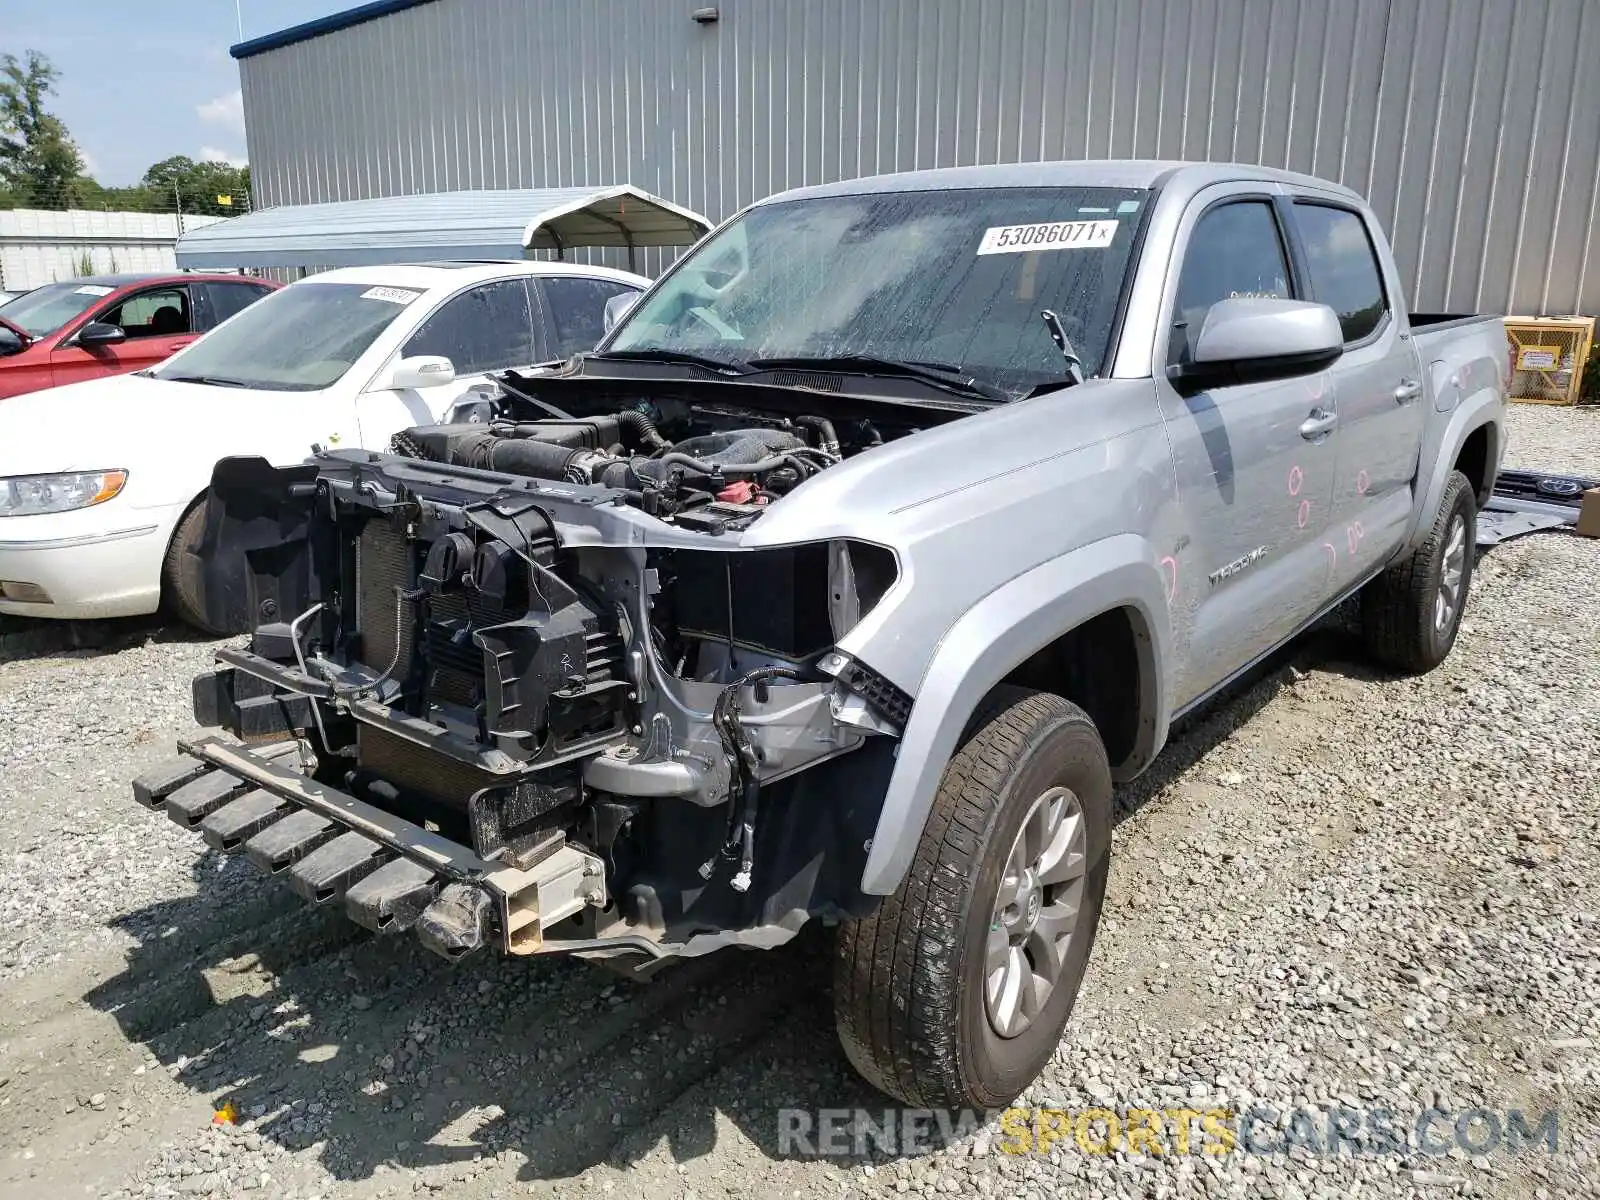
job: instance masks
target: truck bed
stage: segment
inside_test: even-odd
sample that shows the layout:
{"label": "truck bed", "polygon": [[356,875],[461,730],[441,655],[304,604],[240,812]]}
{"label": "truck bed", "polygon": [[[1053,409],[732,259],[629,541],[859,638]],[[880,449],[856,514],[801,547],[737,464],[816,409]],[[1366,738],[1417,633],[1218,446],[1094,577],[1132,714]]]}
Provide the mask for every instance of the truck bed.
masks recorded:
{"label": "truck bed", "polygon": [[[1430,463],[1454,435],[1449,431],[1458,408],[1470,405],[1489,391],[1501,393],[1510,361],[1503,318],[1487,315],[1411,314],[1411,325],[1428,403],[1433,413],[1424,430],[1421,463]],[[1500,438],[1491,438],[1483,445],[1484,470],[1468,474],[1479,480],[1478,501],[1480,507],[1488,503],[1504,446]]]}
{"label": "truck bed", "polygon": [[[1411,315],[1410,321],[1419,355],[1424,365],[1443,363],[1448,369],[1446,376],[1477,361],[1492,363],[1496,374],[1502,374],[1509,360],[1503,319],[1499,316],[1472,314],[1465,315],[1424,313]],[[1443,381],[1436,370],[1432,370],[1429,392],[1437,392]]]}
{"label": "truck bed", "polygon": [[1481,322],[1493,322],[1503,327],[1502,319],[1496,316],[1483,314],[1429,313],[1412,312],[1409,317],[1412,330],[1420,336],[1445,330],[1469,326]]}

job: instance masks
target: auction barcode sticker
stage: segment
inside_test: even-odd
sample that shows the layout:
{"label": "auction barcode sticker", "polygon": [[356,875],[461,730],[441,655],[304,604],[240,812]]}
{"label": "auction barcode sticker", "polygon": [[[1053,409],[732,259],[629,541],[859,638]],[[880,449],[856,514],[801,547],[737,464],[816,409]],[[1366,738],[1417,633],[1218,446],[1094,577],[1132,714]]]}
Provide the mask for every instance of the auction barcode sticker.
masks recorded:
{"label": "auction barcode sticker", "polygon": [[381,300],[402,305],[408,304],[418,297],[419,292],[393,287],[375,286],[362,293],[360,298]]}
{"label": "auction barcode sticker", "polygon": [[978,255],[1048,250],[1109,247],[1119,227],[1116,220],[1096,220],[1092,221],[1072,221],[987,228],[977,250]]}

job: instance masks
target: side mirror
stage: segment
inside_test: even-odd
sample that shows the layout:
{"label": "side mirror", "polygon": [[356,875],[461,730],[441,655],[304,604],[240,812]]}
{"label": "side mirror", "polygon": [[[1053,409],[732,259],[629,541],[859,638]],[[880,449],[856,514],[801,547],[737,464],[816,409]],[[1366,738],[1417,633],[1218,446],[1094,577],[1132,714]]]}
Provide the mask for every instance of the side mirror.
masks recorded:
{"label": "side mirror", "polygon": [[386,382],[380,383],[380,388],[395,389],[422,389],[449,384],[455,380],[455,369],[450,359],[443,356],[414,356],[401,359],[394,365]]}
{"label": "side mirror", "polygon": [[610,298],[604,306],[603,319],[604,332],[608,333],[619,323],[622,318],[639,300],[641,293],[633,292],[622,292]]}
{"label": "side mirror", "polygon": [[105,322],[90,322],[80,330],[75,339],[78,345],[87,348],[123,343],[127,336],[124,330],[116,325]]}
{"label": "side mirror", "polygon": [[9,356],[19,353],[26,348],[27,342],[17,331],[5,325],[0,325],[0,357]]}
{"label": "side mirror", "polygon": [[1168,370],[1170,380],[1185,395],[1217,387],[1294,377],[1320,371],[1337,360],[1343,353],[1343,333],[1336,313],[1329,306],[1312,302],[1272,298],[1236,297],[1218,301],[1208,309],[1197,335],[1192,339],[1190,358]]}

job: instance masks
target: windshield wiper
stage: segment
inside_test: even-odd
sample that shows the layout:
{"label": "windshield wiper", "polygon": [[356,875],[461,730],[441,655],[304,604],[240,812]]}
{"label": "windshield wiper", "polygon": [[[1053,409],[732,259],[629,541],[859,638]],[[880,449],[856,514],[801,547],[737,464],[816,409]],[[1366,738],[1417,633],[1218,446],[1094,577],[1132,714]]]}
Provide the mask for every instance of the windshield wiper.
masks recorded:
{"label": "windshield wiper", "polygon": [[749,367],[765,370],[778,369],[819,370],[882,376],[913,378],[961,395],[974,396],[993,401],[1002,401],[1009,398],[1007,393],[991,385],[980,383],[954,364],[921,360],[901,360],[862,354],[845,354],[834,356],[758,358],[750,360]]}
{"label": "windshield wiper", "polygon": [[251,388],[259,385],[235,379],[217,376],[199,375],[179,375],[157,376],[150,376],[174,382],[194,383],[206,385],[239,388]]}
{"label": "windshield wiper", "polygon": [[727,360],[676,350],[660,348],[645,349],[641,348],[592,352],[582,355],[587,359],[651,362],[700,366],[724,374],[742,375],[748,373],[747,364],[736,360]]}
{"label": "windshield wiper", "polygon": [[1077,354],[1058,314],[1046,308],[1039,313],[1050,335],[1066,361],[1068,374],[1066,378],[1037,386],[1029,392],[1029,397],[1079,384],[1084,381],[1083,363]]}

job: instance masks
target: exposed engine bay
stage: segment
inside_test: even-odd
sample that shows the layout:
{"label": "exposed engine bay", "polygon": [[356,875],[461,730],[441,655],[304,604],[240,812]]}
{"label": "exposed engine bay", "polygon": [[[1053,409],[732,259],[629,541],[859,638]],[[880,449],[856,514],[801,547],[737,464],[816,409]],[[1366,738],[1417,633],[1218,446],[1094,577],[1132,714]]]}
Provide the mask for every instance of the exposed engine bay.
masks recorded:
{"label": "exposed engine bay", "polygon": [[637,407],[585,417],[568,416],[519,421],[506,420],[421,427],[396,435],[391,452],[416,459],[555,481],[601,486],[621,492],[627,502],[652,515],[696,528],[748,519],[825,468],[884,441],[884,436],[869,419],[844,423],[842,433],[829,418],[817,415],[775,416],[725,405],[640,402]]}
{"label": "exposed engine bay", "polygon": [[299,745],[300,776],[227,747],[199,743],[187,752],[281,801],[181,808],[219,847],[237,848],[317,902],[342,898],[352,918],[375,929],[414,928],[427,946],[451,957],[491,944],[511,953],[565,952],[651,964],[732,944],[776,945],[811,917],[851,915],[874,903],[858,887],[910,697],[837,646],[898,580],[892,551],[853,539],[742,549],[739,532],[811,476],[911,428],[852,415],[840,421],[720,403],[671,400],[643,407],[421,427],[397,435],[392,455],[328,452],[307,466],[274,471],[256,459],[217,469],[205,543],[244,549],[257,624],[248,650],[219,650],[217,671],[195,681],[196,718],[266,747]]}

